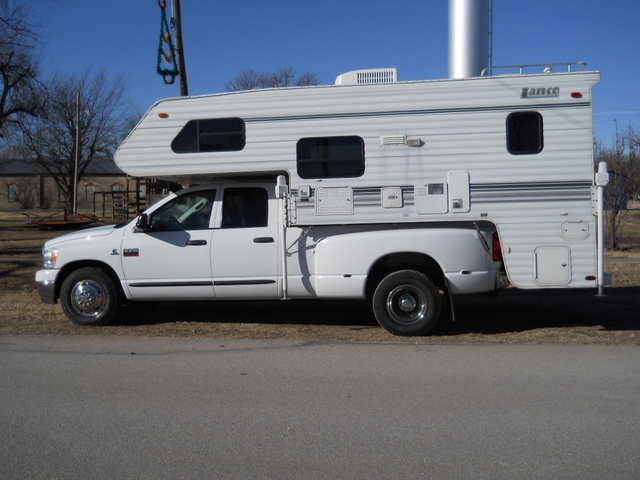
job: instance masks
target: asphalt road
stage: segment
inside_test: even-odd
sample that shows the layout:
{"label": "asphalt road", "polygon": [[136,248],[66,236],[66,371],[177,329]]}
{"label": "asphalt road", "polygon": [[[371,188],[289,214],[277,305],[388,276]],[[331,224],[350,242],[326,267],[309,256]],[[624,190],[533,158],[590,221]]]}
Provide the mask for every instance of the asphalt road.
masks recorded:
{"label": "asphalt road", "polygon": [[552,345],[440,345],[308,343],[277,341],[233,341],[88,337],[0,336],[0,476],[4,479],[43,478],[154,478],[310,478],[365,479],[374,478],[523,478],[640,479],[640,347]]}

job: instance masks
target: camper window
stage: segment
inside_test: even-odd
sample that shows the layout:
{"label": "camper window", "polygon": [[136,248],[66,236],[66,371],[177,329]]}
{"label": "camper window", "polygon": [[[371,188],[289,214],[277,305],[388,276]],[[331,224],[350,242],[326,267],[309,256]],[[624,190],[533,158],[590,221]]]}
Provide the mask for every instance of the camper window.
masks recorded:
{"label": "camper window", "polygon": [[226,118],[222,119],[214,119],[192,120],[185,125],[172,142],[171,147],[175,153],[189,153],[207,151],[233,151],[242,150],[246,144],[245,131],[245,125],[242,119],[238,118]]}
{"label": "camper window", "polygon": [[329,137],[307,138],[300,139],[297,144],[297,173],[302,179],[341,177],[357,177],[363,175],[365,169],[364,144],[362,138],[355,136],[346,136],[342,137]]}
{"label": "camper window", "polygon": [[519,112],[510,114],[507,118],[507,149],[510,153],[515,155],[528,154],[535,154],[541,152],[543,148],[543,125],[542,116],[537,112]]}

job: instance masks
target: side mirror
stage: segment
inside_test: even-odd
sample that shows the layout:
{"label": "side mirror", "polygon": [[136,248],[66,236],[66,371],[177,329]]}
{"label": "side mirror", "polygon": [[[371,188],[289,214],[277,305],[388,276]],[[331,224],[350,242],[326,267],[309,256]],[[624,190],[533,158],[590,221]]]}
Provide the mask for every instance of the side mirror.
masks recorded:
{"label": "side mirror", "polygon": [[149,229],[148,218],[147,214],[143,212],[139,217],[136,224],[136,227],[141,230],[145,231]]}

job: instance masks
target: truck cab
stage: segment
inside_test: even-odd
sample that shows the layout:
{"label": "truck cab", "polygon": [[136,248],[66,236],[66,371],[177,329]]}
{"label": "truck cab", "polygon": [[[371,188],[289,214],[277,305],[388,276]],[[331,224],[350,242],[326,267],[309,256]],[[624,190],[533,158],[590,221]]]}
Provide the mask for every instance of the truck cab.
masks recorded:
{"label": "truck cab", "polygon": [[140,217],[135,223],[127,226],[121,248],[122,269],[124,278],[123,285],[132,300],[166,299],[221,299],[247,296],[251,298],[277,298],[278,259],[277,244],[278,229],[277,206],[273,185],[265,184],[240,185],[231,183],[192,188]]}

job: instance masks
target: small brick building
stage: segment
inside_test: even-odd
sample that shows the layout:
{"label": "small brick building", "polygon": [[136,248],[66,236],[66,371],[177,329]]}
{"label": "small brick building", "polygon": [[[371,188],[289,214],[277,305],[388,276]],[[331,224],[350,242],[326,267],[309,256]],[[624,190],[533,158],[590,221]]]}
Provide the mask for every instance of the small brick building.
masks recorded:
{"label": "small brick building", "polygon": [[[111,161],[95,161],[87,169],[78,182],[77,207],[79,213],[92,213],[101,217],[114,218],[126,216],[144,208],[145,188],[144,181],[130,178]],[[66,208],[67,204],[66,196],[51,176],[40,167],[15,159],[0,159],[0,187],[4,189],[0,194],[0,211],[41,210],[49,210],[53,212]]]}

